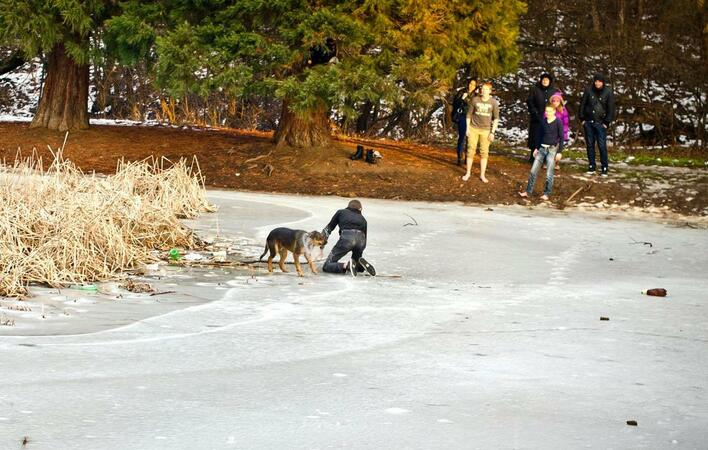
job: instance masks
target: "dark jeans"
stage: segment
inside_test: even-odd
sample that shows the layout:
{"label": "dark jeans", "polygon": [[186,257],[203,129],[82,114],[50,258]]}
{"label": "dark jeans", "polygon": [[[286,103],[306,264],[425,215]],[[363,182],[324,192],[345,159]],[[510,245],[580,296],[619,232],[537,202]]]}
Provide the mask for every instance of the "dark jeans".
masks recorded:
{"label": "dark jeans", "polygon": [[593,121],[586,121],[584,125],[584,131],[587,148],[587,154],[589,162],[589,169],[594,171],[596,167],[595,143],[597,142],[599,148],[602,168],[608,168],[608,159],[606,138],[607,136],[607,130],[602,123]]}
{"label": "dark jeans", "polygon": [[[330,273],[344,273],[345,264],[337,262],[349,252],[352,252],[352,258],[357,261],[361,257],[366,246],[366,238],[363,232],[356,230],[343,230],[338,241],[327,258],[323,266],[322,271]],[[357,265],[357,270],[361,273],[364,269]]]}
{"label": "dark jeans", "polygon": [[466,157],[465,146],[466,133],[467,129],[466,117],[463,117],[457,120],[458,137],[457,144],[457,157],[459,161]]}

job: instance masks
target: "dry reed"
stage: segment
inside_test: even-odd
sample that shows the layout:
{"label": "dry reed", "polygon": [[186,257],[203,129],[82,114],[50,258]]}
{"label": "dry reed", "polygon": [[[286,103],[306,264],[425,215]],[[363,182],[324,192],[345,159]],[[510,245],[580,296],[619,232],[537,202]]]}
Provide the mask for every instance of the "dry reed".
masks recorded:
{"label": "dry reed", "polygon": [[200,212],[214,211],[206,199],[203,179],[195,158],[191,163],[183,159],[175,163],[154,158],[138,162],[119,162],[115,176],[85,175],[72,162],[64,160],[59,150],[49,168],[44,169],[41,158],[34,156],[25,159],[17,158],[12,169],[0,174],[0,296],[26,297],[29,282],[59,287],[69,284],[102,281],[116,278],[122,270],[131,269],[156,260],[155,250],[165,250],[173,247],[194,248],[196,237],[177,219],[196,217]]}

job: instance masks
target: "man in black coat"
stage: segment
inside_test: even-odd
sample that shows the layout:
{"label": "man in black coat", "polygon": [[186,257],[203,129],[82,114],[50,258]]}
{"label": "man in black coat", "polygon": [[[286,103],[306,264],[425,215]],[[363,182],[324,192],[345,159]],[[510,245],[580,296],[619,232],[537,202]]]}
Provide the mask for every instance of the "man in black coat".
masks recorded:
{"label": "man in black coat", "polygon": [[606,84],[604,75],[597,73],[593,77],[593,84],[585,90],[580,106],[579,117],[583,125],[589,163],[588,174],[595,174],[596,169],[595,152],[595,143],[597,143],[600,152],[601,164],[601,176],[608,176],[608,158],[606,141],[608,128],[615,117],[615,103],[612,91]]}
{"label": "man in black coat", "polygon": [[531,88],[526,103],[530,115],[529,128],[528,148],[531,152],[530,161],[534,162],[533,151],[539,149],[543,135],[543,116],[546,106],[549,102],[552,95],[558,91],[554,86],[554,78],[549,72],[542,73],[538,82]]}
{"label": "man in black coat", "polygon": [[[365,270],[373,277],[376,273],[372,265],[362,257],[366,245],[367,231],[367,222],[361,212],[362,208],[361,202],[357,200],[351,200],[346,208],[337,211],[322,232],[327,237],[339,225],[340,237],[323,265],[323,271],[330,273],[345,273],[349,272],[354,275]],[[347,265],[337,262],[349,252],[353,253],[351,260]]]}

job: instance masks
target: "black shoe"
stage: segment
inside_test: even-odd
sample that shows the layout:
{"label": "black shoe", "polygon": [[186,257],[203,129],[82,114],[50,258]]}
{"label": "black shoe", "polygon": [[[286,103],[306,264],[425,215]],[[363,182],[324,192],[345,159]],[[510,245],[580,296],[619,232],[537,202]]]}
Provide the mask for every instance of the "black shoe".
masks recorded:
{"label": "black shoe", "polygon": [[374,155],[374,150],[372,149],[368,149],[366,152],[365,162],[372,164],[376,164],[377,162],[377,160],[375,156]]}
{"label": "black shoe", "polygon": [[350,157],[351,160],[356,160],[361,159],[363,158],[364,150],[363,146],[361,145],[357,145],[357,149],[355,153],[352,155]]}
{"label": "black shoe", "polygon": [[359,267],[363,268],[365,270],[372,276],[376,276],[376,271],[374,267],[366,260],[362,257],[363,258],[359,258],[358,263]]}
{"label": "black shoe", "polygon": [[603,167],[601,170],[601,176],[603,177],[607,177],[608,175],[608,169],[607,167]]}
{"label": "black shoe", "polygon": [[586,173],[588,175],[594,175],[596,171],[595,167],[589,167]]}

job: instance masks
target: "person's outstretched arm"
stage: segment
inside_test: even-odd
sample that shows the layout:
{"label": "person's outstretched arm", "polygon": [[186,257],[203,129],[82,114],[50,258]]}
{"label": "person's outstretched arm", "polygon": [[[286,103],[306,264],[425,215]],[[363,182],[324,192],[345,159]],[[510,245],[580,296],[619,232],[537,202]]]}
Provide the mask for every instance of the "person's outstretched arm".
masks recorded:
{"label": "person's outstretched arm", "polygon": [[328,238],[331,233],[336,227],[338,225],[341,212],[341,209],[334,214],[334,215],[331,220],[327,225],[322,231],[323,234]]}

